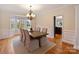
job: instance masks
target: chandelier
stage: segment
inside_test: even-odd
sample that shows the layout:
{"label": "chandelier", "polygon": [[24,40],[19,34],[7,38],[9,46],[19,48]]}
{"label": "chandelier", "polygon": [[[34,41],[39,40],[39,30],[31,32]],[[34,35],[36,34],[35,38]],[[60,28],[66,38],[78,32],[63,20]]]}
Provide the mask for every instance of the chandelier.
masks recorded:
{"label": "chandelier", "polygon": [[35,15],[31,9],[32,6],[30,4],[30,9],[26,16],[28,16],[26,17],[31,20],[36,17],[35,16]]}

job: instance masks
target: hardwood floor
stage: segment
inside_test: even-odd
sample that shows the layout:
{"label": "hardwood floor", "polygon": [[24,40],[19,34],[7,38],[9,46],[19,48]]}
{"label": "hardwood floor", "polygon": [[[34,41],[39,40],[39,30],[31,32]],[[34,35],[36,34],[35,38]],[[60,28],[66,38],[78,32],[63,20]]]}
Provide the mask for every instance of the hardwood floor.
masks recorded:
{"label": "hardwood floor", "polygon": [[7,39],[3,40],[0,40],[0,54],[5,54],[10,53],[10,54],[14,53],[13,48],[11,42],[11,40]]}
{"label": "hardwood floor", "polygon": [[11,40],[12,42],[12,38],[16,37],[17,35],[18,34],[14,35],[10,37],[4,39],[0,39],[0,54],[13,54],[14,53],[13,46]]}
{"label": "hardwood floor", "polygon": [[[47,50],[46,54],[79,54],[79,50],[74,49],[72,44],[64,43],[66,42],[61,42],[61,40],[62,36],[60,35],[55,35],[57,36],[53,39],[49,38],[49,41],[55,42],[56,44],[56,46],[52,48],[48,51]],[[11,41],[12,38],[18,36],[16,35],[14,36],[12,36],[12,37],[0,40],[0,54],[11,54],[15,53],[13,49],[13,47]]]}
{"label": "hardwood floor", "polygon": [[47,52],[45,53],[48,54],[78,54],[79,52],[79,50],[74,49],[72,44],[67,43],[63,42],[61,42],[61,37],[63,36],[59,35],[55,35],[57,36],[53,39],[48,38],[50,39],[49,40],[56,43],[56,46],[51,49]]}
{"label": "hardwood floor", "polygon": [[66,43],[62,43],[62,47],[60,48],[59,48],[56,46],[51,49],[47,52],[45,53],[48,54],[78,54],[79,52],[79,51],[75,49],[74,50],[72,46]]}

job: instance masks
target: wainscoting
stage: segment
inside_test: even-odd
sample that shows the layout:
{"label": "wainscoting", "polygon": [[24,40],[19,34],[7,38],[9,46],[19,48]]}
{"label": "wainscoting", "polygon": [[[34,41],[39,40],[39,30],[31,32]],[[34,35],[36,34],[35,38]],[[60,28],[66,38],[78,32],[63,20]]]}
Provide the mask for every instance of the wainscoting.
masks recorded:
{"label": "wainscoting", "polygon": [[71,30],[64,30],[63,34],[62,41],[67,43],[72,44],[74,45],[75,43],[75,31]]}

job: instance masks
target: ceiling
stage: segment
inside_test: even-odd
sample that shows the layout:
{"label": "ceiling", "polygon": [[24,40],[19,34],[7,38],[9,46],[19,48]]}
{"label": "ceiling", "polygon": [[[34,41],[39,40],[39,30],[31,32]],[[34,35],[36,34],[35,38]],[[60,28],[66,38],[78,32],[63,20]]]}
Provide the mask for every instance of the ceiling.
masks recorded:
{"label": "ceiling", "polygon": [[[1,10],[5,10],[13,12],[23,13],[22,14],[28,11],[29,9],[30,4],[0,4],[0,8]],[[65,6],[68,6],[68,3],[67,5],[65,4],[33,4],[31,9],[34,11],[37,11],[50,9],[52,8],[53,9]]]}

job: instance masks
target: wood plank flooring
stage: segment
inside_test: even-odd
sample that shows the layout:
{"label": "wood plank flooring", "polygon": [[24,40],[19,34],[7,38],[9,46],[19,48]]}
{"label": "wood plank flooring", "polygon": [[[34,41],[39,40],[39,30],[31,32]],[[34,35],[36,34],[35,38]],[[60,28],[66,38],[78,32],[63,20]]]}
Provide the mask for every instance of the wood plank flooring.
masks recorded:
{"label": "wood plank flooring", "polygon": [[[56,35],[55,39],[54,37],[53,40],[49,38],[49,40],[56,43],[56,46],[47,51],[46,54],[79,54],[79,50],[74,49],[72,44],[64,43],[66,42],[61,42],[61,37],[63,36],[59,35]],[[11,43],[11,38],[18,36],[16,34],[15,36],[8,38],[0,40],[0,54],[9,54],[7,53],[11,54],[15,52],[14,51]]]}
{"label": "wood plank flooring", "polygon": [[6,54],[10,53],[10,54],[14,53],[13,47],[11,43],[11,40],[7,39],[3,40],[0,40],[0,54]]}
{"label": "wood plank flooring", "polygon": [[61,42],[61,40],[62,36],[60,35],[56,35],[56,37],[52,39],[53,38],[49,38],[49,40],[56,43],[56,46],[52,48],[48,51],[47,50],[46,54],[79,54],[79,50],[74,49],[72,44],[67,43],[63,42]]}
{"label": "wood plank flooring", "polygon": [[13,40],[11,39],[15,37],[19,35],[17,34],[16,34],[12,36],[4,39],[0,39],[0,54],[13,54],[14,53],[13,46],[11,41]]}

